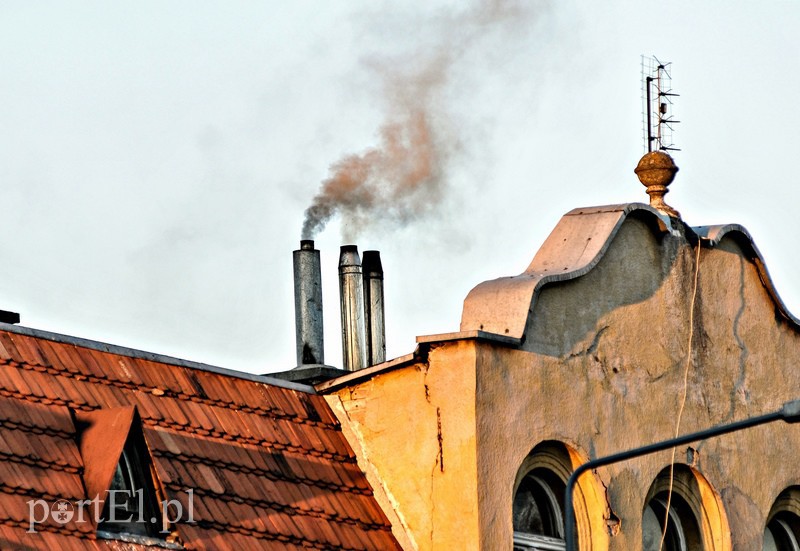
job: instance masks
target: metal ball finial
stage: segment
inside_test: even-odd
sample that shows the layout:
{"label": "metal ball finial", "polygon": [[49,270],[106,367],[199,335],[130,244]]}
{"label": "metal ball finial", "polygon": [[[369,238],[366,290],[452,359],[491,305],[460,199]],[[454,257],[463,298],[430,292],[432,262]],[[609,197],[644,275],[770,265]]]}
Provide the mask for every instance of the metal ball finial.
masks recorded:
{"label": "metal ball finial", "polygon": [[664,197],[668,191],[668,187],[673,180],[678,168],[671,157],[663,151],[654,151],[646,154],[642,157],[634,171],[640,181],[647,189],[646,191],[650,197],[650,205],[661,212],[671,217],[679,218],[681,214],[664,202]]}

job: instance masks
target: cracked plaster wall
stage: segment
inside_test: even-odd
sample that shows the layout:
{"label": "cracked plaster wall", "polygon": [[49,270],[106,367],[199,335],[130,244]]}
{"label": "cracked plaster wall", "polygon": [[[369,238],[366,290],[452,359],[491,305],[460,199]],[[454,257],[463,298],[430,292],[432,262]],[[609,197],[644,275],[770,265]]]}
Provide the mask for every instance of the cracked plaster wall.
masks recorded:
{"label": "cracked plaster wall", "polygon": [[[359,462],[375,470],[397,515],[403,519],[416,549],[511,549],[511,513],[514,479],[524,458],[539,443],[553,439],[571,447],[573,463],[673,437],[683,387],[696,250],[682,235],[659,232],[644,219],[627,218],[596,268],[578,279],[546,285],[535,298],[521,349],[493,343],[462,339],[432,346],[426,363],[409,364],[338,391],[327,399],[342,401],[336,415],[360,437]],[[746,250],[730,234],[715,248],[701,248],[691,365],[681,434],[777,409],[786,401],[800,396],[800,382],[794,375],[800,344],[797,328],[781,317]],[[711,509],[721,505],[725,513],[706,522],[716,535],[709,549],[759,550],[768,510],[782,489],[800,483],[800,470],[793,461],[800,452],[800,426],[771,424],[692,445],[696,452],[679,449],[675,461],[691,465],[710,485],[699,498]],[[616,551],[641,549],[641,516],[648,490],[659,472],[670,464],[670,452],[603,468],[588,482],[595,491],[591,514],[591,549]],[[611,515],[618,519],[612,534],[604,519]]]}
{"label": "cracked plaster wall", "polygon": [[[682,236],[655,233],[643,221],[627,219],[599,264],[588,274],[572,281],[546,286],[535,299],[522,351],[480,344],[477,359],[478,466],[482,548],[510,548],[513,481],[520,464],[533,447],[544,440],[562,441],[584,456],[597,457],[673,437],[681,399],[689,333],[689,316],[696,252]],[[756,268],[733,238],[727,237],[715,248],[701,248],[691,365],[681,434],[776,410],[786,401],[800,397],[800,383],[794,375],[800,345],[797,330],[776,313],[776,306],[762,284]],[[800,427],[780,423],[764,426],[695,444],[694,467],[719,494],[730,528],[730,537],[724,521],[710,520],[718,537],[712,549],[759,550],[768,510],[783,488],[800,483],[800,470],[792,460],[800,453]],[[609,506],[621,522],[617,535],[610,537],[594,531],[595,549],[629,550],[641,548],[640,520],[647,492],[656,476],[670,461],[670,451],[604,468],[594,482],[608,487]],[[676,462],[690,462],[684,447],[677,453]]]}
{"label": "cracked plaster wall", "polygon": [[341,400],[341,407],[333,407],[342,424],[359,436],[359,447],[356,451],[361,469],[375,470],[388,499],[381,501],[382,506],[391,508],[403,522],[415,549],[477,549],[478,533],[475,427],[475,352],[471,343],[461,342],[451,346],[431,348],[427,360],[381,374],[362,383],[340,390],[326,398],[329,402]]}

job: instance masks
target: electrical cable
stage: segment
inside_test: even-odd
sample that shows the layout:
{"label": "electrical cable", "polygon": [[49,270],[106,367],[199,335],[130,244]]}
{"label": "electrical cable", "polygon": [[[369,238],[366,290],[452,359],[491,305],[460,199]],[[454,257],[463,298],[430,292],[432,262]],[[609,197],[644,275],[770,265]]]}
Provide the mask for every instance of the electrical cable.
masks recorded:
{"label": "electrical cable", "polygon": [[[692,359],[692,352],[694,328],[694,313],[698,287],[698,282],[701,244],[698,238],[694,273],[693,290],[690,304],[689,321],[689,331],[686,361],[683,380],[683,393],[678,413],[675,431],[675,438],[679,437],[682,417],[687,399],[688,389],[688,377]],[[662,551],[666,536],[670,515],[671,500],[673,491],[674,471],[676,452],[677,448],[673,447],[670,464],[669,483],[664,523],[661,538],[659,545],[659,551]]]}

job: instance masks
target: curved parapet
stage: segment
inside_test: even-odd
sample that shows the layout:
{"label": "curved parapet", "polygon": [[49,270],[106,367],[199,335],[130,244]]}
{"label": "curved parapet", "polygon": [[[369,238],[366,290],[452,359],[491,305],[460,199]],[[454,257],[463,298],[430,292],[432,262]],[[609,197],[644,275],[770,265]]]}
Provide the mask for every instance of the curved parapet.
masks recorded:
{"label": "curved parapet", "polygon": [[[539,250],[526,270],[517,276],[499,278],[481,283],[471,290],[464,302],[460,331],[480,331],[523,339],[529,315],[538,290],[548,283],[571,280],[584,275],[594,268],[604,255],[626,218],[633,216],[648,222],[656,232],[679,232],[670,218],[650,206],[639,203],[631,203],[609,206],[575,209],[564,215]],[[716,247],[723,238],[732,238],[749,253],[758,270],[762,282],[784,318],[800,328],[800,320],[790,313],[781,299],[770,277],[762,257],[746,229],[738,224],[684,228],[687,233],[694,233],[706,247]]]}
{"label": "curved parapet", "polygon": [[639,203],[630,203],[610,206],[575,209],[564,215],[539,250],[526,270],[520,275],[483,282],[471,290],[464,302],[460,331],[478,330],[522,339],[535,292],[546,283],[570,280],[584,275],[599,262],[623,222],[631,213],[639,211],[658,225],[662,231],[672,230],[670,219],[649,206]]}
{"label": "curved parapet", "polygon": [[717,246],[725,238],[732,238],[749,253],[757,269],[762,283],[777,307],[778,312],[788,321],[800,329],[800,320],[790,312],[782,300],[769,274],[766,264],[751,235],[744,227],[738,224],[725,224],[723,225],[697,226],[691,228],[705,244],[712,247]]}

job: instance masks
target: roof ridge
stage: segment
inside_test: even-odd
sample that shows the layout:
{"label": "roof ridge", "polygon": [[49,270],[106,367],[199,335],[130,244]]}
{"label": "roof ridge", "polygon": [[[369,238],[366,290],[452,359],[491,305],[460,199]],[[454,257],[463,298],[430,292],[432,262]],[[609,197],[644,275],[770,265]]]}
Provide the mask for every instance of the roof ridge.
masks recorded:
{"label": "roof ridge", "polygon": [[80,347],[121,356],[143,359],[159,363],[183,367],[261,383],[310,394],[317,393],[312,386],[288,381],[266,375],[258,375],[224,368],[202,363],[121,346],[57,333],[28,327],[0,322],[0,331],[27,336]]}
{"label": "roof ridge", "polygon": [[299,482],[306,485],[355,495],[372,496],[373,492],[368,488],[358,488],[341,484],[308,478],[300,475],[287,476],[274,470],[252,467],[218,459],[214,460],[207,457],[198,456],[194,454],[176,453],[166,450],[155,449],[151,447],[151,455],[164,458],[185,461],[191,463],[217,467],[234,472],[262,476],[270,480],[291,483]]}

